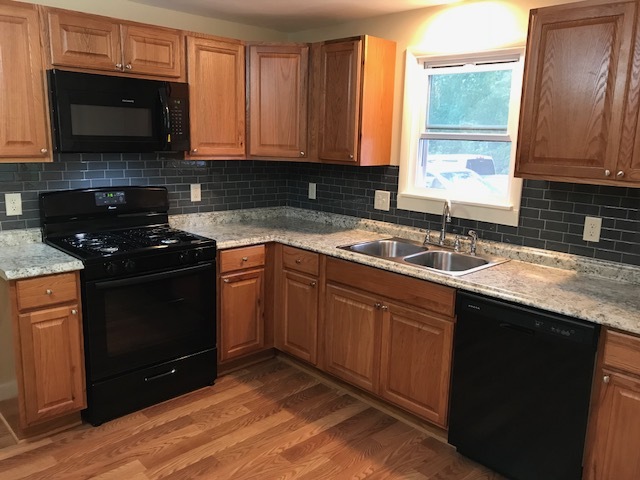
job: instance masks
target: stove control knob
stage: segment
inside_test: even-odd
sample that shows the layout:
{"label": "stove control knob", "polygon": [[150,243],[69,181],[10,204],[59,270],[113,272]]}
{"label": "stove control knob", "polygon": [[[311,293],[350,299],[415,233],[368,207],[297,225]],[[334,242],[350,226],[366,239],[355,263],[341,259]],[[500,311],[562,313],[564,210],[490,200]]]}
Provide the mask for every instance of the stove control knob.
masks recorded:
{"label": "stove control knob", "polygon": [[124,269],[128,272],[130,273],[135,271],[136,267],[136,263],[133,260],[129,259],[124,262]]}
{"label": "stove control knob", "polygon": [[109,263],[105,263],[104,267],[107,274],[112,275],[114,275],[118,273],[118,266],[116,263],[112,262],[107,262]]}
{"label": "stove control knob", "polygon": [[192,260],[190,251],[184,251],[179,254],[179,260],[181,264],[187,264],[191,262]]}
{"label": "stove control knob", "polygon": [[195,249],[193,256],[194,256],[194,260],[197,261],[202,260],[203,255],[203,251],[201,249],[197,249],[196,251]]}

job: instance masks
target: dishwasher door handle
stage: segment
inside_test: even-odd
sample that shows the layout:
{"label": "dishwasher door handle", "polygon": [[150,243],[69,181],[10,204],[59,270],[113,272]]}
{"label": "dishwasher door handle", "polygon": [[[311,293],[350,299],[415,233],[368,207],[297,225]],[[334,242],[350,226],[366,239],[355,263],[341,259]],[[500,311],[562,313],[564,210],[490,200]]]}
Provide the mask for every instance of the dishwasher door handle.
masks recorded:
{"label": "dishwasher door handle", "polygon": [[505,328],[529,335],[535,335],[535,331],[531,329],[517,325],[512,324],[504,322],[501,322],[499,325],[500,328]]}

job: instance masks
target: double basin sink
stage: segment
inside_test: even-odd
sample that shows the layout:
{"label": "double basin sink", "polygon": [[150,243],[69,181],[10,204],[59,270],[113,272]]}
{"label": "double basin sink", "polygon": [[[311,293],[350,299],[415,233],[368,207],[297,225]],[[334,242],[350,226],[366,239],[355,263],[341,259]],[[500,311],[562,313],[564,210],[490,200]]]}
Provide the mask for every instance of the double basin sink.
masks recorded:
{"label": "double basin sink", "polygon": [[405,239],[397,238],[390,238],[359,243],[338,247],[342,249],[406,264],[410,264],[454,276],[460,276],[503,263],[509,260],[505,258],[483,255],[473,255],[457,252],[438,246],[418,244]]}

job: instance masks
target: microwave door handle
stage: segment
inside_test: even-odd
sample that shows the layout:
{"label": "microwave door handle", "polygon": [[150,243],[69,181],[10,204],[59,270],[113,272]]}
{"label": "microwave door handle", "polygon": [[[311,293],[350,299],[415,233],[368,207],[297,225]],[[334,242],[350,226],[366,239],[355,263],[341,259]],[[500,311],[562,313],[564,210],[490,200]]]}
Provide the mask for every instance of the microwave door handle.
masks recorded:
{"label": "microwave door handle", "polygon": [[170,136],[171,128],[170,115],[169,106],[166,93],[164,89],[159,90],[159,97],[161,105],[162,115],[163,138],[165,139],[165,145],[168,147],[171,142]]}

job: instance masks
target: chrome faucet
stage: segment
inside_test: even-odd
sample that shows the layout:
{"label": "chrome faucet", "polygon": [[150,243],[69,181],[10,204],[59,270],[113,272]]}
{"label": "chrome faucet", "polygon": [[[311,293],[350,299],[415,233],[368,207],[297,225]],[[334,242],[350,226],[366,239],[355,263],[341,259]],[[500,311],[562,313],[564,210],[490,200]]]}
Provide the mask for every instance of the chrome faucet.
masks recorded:
{"label": "chrome faucet", "polygon": [[476,256],[477,242],[478,235],[477,237],[477,232],[473,230],[469,230],[467,233],[471,238],[470,250],[470,254]]}
{"label": "chrome faucet", "polygon": [[442,217],[441,223],[441,227],[439,241],[439,245],[443,245],[445,240],[446,234],[446,224],[451,222],[451,210],[450,212],[451,206],[449,200],[445,200]]}

